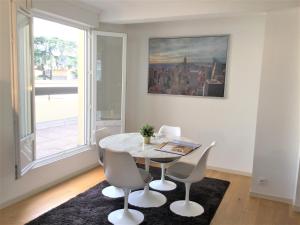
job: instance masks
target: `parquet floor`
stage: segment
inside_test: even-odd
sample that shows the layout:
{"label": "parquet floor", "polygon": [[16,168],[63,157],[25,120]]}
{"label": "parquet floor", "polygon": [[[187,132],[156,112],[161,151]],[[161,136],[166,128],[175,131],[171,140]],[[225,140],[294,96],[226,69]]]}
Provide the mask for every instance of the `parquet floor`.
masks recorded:
{"label": "parquet floor", "polygon": [[[214,225],[300,225],[300,213],[293,212],[288,204],[251,197],[249,195],[249,190],[251,181],[249,177],[242,176],[210,170],[205,174],[210,177],[228,180],[232,183],[231,184],[222,201],[211,224]],[[8,207],[0,210],[0,225],[21,225],[37,217],[47,211],[61,204],[71,198],[93,186],[105,178],[103,170],[100,166],[87,172],[62,183],[55,186],[49,189]]]}

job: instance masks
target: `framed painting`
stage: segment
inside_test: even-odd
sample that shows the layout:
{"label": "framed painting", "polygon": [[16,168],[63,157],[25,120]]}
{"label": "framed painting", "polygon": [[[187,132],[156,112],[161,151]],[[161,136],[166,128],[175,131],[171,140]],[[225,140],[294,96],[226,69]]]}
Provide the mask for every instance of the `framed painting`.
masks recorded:
{"label": "framed painting", "polygon": [[161,94],[200,96],[224,97],[227,60],[227,55],[229,39],[229,35],[220,35],[216,36],[183,37],[169,38],[149,38],[149,62],[148,85],[148,93]]}

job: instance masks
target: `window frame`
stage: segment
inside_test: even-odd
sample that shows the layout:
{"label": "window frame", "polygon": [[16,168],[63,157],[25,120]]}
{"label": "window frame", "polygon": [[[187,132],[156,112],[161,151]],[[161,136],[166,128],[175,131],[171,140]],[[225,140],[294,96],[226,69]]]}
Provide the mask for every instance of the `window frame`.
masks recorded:
{"label": "window frame", "polygon": [[[34,96],[33,68],[33,61],[32,22],[32,16],[30,12],[24,8],[12,2],[11,8],[12,12],[14,11],[15,13],[11,13],[11,26],[13,27],[11,35],[12,43],[12,51],[11,49],[12,59],[11,57],[12,63],[11,67],[12,73],[12,108],[14,113],[13,117],[14,121],[15,159],[15,178],[17,179],[21,177],[33,168],[35,163],[35,119]],[[29,39],[30,43],[28,47],[31,51],[30,58],[31,64],[29,68],[31,72],[30,79],[32,85],[31,96],[31,106],[30,104],[31,112],[31,134],[26,137],[20,137],[20,101],[19,96],[20,92],[19,71],[19,64],[18,35],[18,28],[17,19],[18,13],[19,13],[29,18]],[[32,155],[33,158],[31,162],[27,164],[24,168],[22,168],[21,161],[21,143],[29,137],[32,139],[33,144]]]}
{"label": "window frame", "polygon": [[[91,133],[94,133],[99,122],[96,117],[97,105],[97,81],[96,77],[97,51],[97,36],[112,37],[122,38],[122,75],[121,73],[122,80],[121,103],[121,118],[120,120],[121,128],[120,132],[123,133],[125,132],[125,122],[126,100],[126,78],[127,70],[126,72],[127,58],[127,34],[122,32],[110,32],[99,30],[94,30],[92,34],[92,70],[94,75],[92,81],[92,116]],[[95,143],[95,141],[92,137],[92,143]]]}
{"label": "window frame", "polygon": [[[20,161],[20,150],[19,121],[19,117],[16,113],[14,116],[14,132],[16,143],[15,149],[16,155],[15,154],[16,164],[16,179],[20,178],[27,172],[33,169],[50,164],[55,162],[81,153],[93,149],[91,145],[91,139],[92,131],[91,133],[92,105],[92,88],[92,65],[91,58],[92,60],[91,49],[91,35],[93,27],[86,24],[42,11],[33,9],[29,11],[17,6],[15,13],[18,11],[24,12],[31,17],[31,29],[30,33],[31,43],[30,47],[32,52],[31,57],[32,62],[31,69],[33,74],[34,61],[33,63],[33,30],[34,28],[32,22],[34,17],[62,24],[83,30],[85,33],[84,68],[84,144],[75,148],[64,150],[64,151],[47,156],[40,159],[36,159],[36,139],[35,106],[34,100],[32,105],[33,129],[34,141],[33,160],[28,168],[24,173],[19,173]],[[12,91],[13,97],[12,108],[18,110],[18,106],[19,102],[18,97],[19,92],[18,77],[14,72],[18,69],[12,64],[13,74]],[[14,51],[16,54],[17,32],[12,34],[13,46]],[[14,53],[13,60],[15,61],[17,56]],[[33,88],[34,90],[34,80],[33,82]],[[33,91],[33,98],[35,96]]]}
{"label": "window frame", "polygon": [[89,90],[91,77],[89,72],[91,67],[90,54],[90,45],[91,47],[90,40],[91,26],[72,20],[56,15],[51,14],[37,9],[32,9],[32,18],[38,18],[49,21],[61,24],[83,30],[85,33],[85,40],[84,63],[84,106],[84,119],[85,123],[84,128],[84,139],[85,144],[77,147],[65,150],[61,152],[46,156],[40,159],[35,158],[35,162],[33,166],[33,169],[56,162],[57,161],[73,156],[89,150],[92,150],[90,140],[91,109],[90,104],[91,100]]}

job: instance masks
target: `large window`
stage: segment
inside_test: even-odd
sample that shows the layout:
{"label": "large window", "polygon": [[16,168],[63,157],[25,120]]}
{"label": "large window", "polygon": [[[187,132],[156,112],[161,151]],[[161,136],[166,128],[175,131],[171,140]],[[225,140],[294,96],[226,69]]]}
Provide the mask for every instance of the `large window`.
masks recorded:
{"label": "large window", "polygon": [[38,159],[86,144],[85,135],[85,56],[85,31],[80,29],[50,21],[38,18],[33,19],[34,67],[35,95],[36,129],[36,158]]}
{"label": "large window", "polygon": [[11,19],[15,22],[16,28],[14,32],[17,37],[13,47],[14,57],[14,77],[13,81],[14,87],[14,98],[13,105],[15,113],[16,155],[16,176],[20,177],[35,165],[49,163],[80,151],[89,143],[90,125],[90,100],[87,87],[90,80],[87,75],[88,55],[87,51],[88,41],[87,39],[88,29],[81,29],[75,26],[71,26],[36,17],[32,17],[28,11],[19,8],[16,13],[16,17]]}
{"label": "large window", "polygon": [[20,177],[32,168],[50,163],[92,148],[93,136],[95,130],[106,126],[112,134],[124,131],[126,63],[126,34],[93,31],[93,37],[90,30],[86,25],[59,18],[52,18],[42,14],[36,14],[42,17],[34,17],[26,10],[18,9],[15,18],[12,14],[12,20],[17,29],[12,29],[12,35],[16,37],[16,42],[13,42],[13,71],[14,99],[13,103],[15,120],[16,152],[16,178]]}

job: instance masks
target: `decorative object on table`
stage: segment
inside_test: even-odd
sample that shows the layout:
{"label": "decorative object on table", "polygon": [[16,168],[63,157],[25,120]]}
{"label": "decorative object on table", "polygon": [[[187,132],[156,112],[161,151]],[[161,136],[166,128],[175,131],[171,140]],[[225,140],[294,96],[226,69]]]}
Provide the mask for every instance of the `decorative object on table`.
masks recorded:
{"label": "decorative object on table", "polygon": [[154,136],[154,127],[148,124],[144,125],[140,130],[140,134],[144,137],[144,144],[150,144],[150,138]]}
{"label": "decorative object on table", "polygon": [[[108,181],[103,181],[90,189],[73,198],[59,206],[49,211],[30,222],[26,225],[51,225],[55,224],[98,225],[100,224],[107,225],[111,224],[107,217],[110,212],[123,207],[124,203],[123,198],[113,200],[102,195],[101,192],[105,187],[109,186]],[[186,188],[177,181],[178,187],[176,191],[164,192],[168,201],[162,207],[156,208],[137,208],[145,215],[145,224],[166,225],[174,224],[195,225],[209,225],[211,222],[218,208],[229,185],[228,181],[206,177],[200,182],[194,183],[189,198],[196,201],[202,205],[205,211],[201,216],[193,217],[184,217],[174,214],[170,211],[169,206],[172,202],[178,200],[179,196],[184,196]],[[160,178],[160,168],[151,167],[151,174],[156,179]],[[140,168],[144,168],[141,164]]]}
{"label": "decorative object on table", "polygon": [[175,141],[166,142],[159,144],[155,150],[166,152],[167,152],[184,156],[190,153],[201,146],[201,144],[197,144],[189,142],[174,140]]}
{"label": "decorative object on table", "polygon": [[224,97],[225,82],[227,61],[227,54],[229,38],[229,35],[221,35],[217,36],[182,37],[172,38],[149,38],[149,63],[148,86],[148,93],[159,94],[186,95],[199,96]]}

